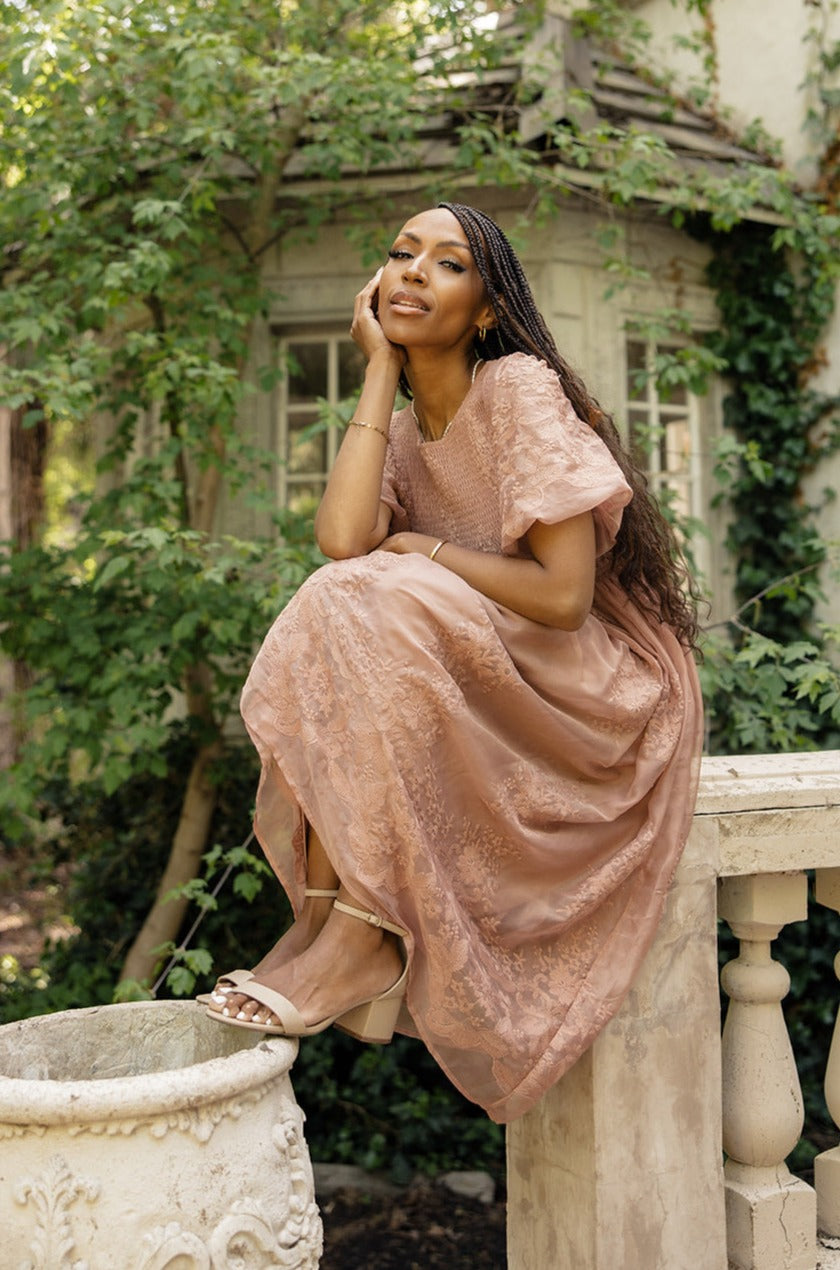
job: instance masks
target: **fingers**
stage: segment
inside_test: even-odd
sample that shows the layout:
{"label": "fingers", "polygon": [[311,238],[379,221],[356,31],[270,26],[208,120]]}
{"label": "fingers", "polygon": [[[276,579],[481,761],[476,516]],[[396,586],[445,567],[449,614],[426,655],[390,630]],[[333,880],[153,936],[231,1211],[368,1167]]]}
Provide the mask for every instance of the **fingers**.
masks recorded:
{"label": "fingers", "polygon": [[380,268],[357,295],[355,299],[353,319],[350,330],[351,337],[365,350],[371,339],[377,343],[384,339],[374,307],[382,271]]}
{"label": "fingers", "polygon": [[366,310],[375,318],[374,302],[383,270],[381,266],[374,275],[356,296],[354,310],[354,319]]}
{"label": "fingers", "polygon": [[380,268],[356,296],[350,332],[351,337],[360,348],[369,361],[374,354],[385,352],[401,367],[406,363],[406,351],[401,347],[390,342],[380,323],[376,308],[379,284],[384,269]]}

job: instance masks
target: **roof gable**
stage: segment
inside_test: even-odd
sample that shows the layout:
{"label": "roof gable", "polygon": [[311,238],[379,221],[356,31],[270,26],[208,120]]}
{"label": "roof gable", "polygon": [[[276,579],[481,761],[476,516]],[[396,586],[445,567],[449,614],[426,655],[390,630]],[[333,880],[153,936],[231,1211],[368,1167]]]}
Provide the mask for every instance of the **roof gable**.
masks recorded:
{"label": "roof gable", "polygon": [[[431,69],[424,86],[429,101],[416,141],[406,148],[404,160],[378,166],[364,178],[384,181],[393,188],[412,188],[422,177],[453,167],[464,124],[480,119],[519,137],[531,157],[554,167],[563,186],[589,190],[606,185],[614,166],[617,143],[623,138],[653,138],[658,145],[659,185],[654,181],[637,197],[642,201],[665,202],[670,188],[701,171],[713,177],[729,175],[741,168],[773,168],[775,160],[738,142],[718,118],[675,100],[653,74],[630,65],[617,54],[598,45],[591,36],[577,37],[570,22],[550,13],[534,31],[525,32],[510,13],[499,15],[498,34],[502,51],[497,63],[479,73],[471,69],[458,70],[458,52],[454,49],[447,77]],[[293,163],[286,176],[305,178],[302,164]],[[754,207],[755,219],[779,219],[759,206]],[[363,175],[347,170],[347,178]],[[589,144],[597,135],[602,144]]]}

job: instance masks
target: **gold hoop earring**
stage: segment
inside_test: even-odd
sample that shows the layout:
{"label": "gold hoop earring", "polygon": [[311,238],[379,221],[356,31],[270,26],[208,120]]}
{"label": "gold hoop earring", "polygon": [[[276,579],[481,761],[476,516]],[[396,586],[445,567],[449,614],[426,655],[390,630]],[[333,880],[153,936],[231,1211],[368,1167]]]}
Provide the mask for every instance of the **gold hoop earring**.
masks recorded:
{"label": "gold hoop earring", "polygon": [[480,326],[478,332],[478,338],[482,343],[485,339],[486,335],[486,329],[484,326]]}

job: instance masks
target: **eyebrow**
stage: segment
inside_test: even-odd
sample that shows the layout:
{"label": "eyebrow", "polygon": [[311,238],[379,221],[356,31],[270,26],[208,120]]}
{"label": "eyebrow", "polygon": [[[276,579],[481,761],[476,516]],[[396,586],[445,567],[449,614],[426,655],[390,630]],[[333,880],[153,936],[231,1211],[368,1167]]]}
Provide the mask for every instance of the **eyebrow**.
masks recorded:
{"label": "eyebrow", "polygon": [[[466,251],[470,251],[469,245],[464,242],[456,240],[444,240],[437,243],[435,247],[455,247]],[[419,244],[421,240],[419,236],[410,231],[404,231],[397,237],[405,237]]]}

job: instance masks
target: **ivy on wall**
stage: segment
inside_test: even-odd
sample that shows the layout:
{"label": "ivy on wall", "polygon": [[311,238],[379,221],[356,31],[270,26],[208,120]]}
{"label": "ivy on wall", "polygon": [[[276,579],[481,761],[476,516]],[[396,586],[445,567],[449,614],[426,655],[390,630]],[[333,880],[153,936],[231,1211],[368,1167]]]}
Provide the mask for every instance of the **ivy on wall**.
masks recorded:
{"label": "ivy on wall", "polygon": [[[734,515],[726,541],[735,563],[735,595],[742,604],[761,594],[744,617],[752,628],[777,641],[795,641],[810,627],[819,593],[817,566],[825,559],[826,549],[814,530],[813,512],[803,493],[803,479],[840,444],[840,416],[834,414],[840,399],[814,390],[810,381],[818,359],[817,343],[833,309],[833,285],[821,262],[802,257],[798,277],[766,226],[743,224],[726,235],[714,236],[714,256],[708,270],[721,316],[721,326],[709,336],[709,344],[727,367],[728,391],[724,404],[724,424],[744,447],[745,456],[727,493]],[[749,455],[761,455],[761,462],[750,461]]]}
{"label": "ivy on wall", "polygon": [[[665,307],[648,320],[659,342],[681,345],[676,353],[663,350],[653,371],[663,397],[676,382],[702,394],[715,373],[726,382],[723,435],[718,452],[719,500],[732,514],[726,543],[732,562],[737,611],[705,635],[702,674],[708,721],[707,747],[711,752],[768,751],[840,744],[840,630],[822,627],[816,618],[832,547],[820,539],[814,516],[834,491],[823,491],[812,506],[805,497],[805,480],[840,443],[840,400],[814,388],[814,375],[825,359],[820,343],[832,313],[840,270],[837,247],[840,236],[840,44],[830,37],[834,0],[811,0],[806,43],[811,55],[805,86],[805,119],[816,180],[804,190],[759,120],[730,134],[732,142],[752,149],[755,161],[741,161],[727,171],[713,165],[688,172],[655,134],[600,124],[589,130],[558,125],[553,142],[566,162],[601,172],[599,191],[606,207],[626,207],[652,200],[672,223],[708,243],[713,255],[707,274],[721,314],[718,328],[707,340],[693,344],[689,314]],[[725,114],[718,105],[719,65],[714,4],[709,0],[674,0],[686,19],[674,42],[697,59],[697,77],[679,86],[673,73],[651,70],[652,33],[638,8],[629,9],[615,0],[595,0],[574,15],[577,33],[593,36],[650,84],[665,121],[681,107],[712,111],[719,130],[726,131]],[[639,278],[639,269],[626,251],[620,225],[610,219],[600,239],[612,291]]]}

